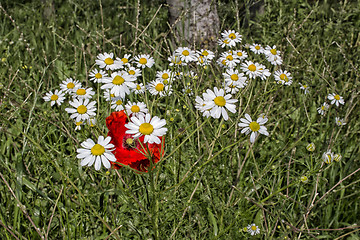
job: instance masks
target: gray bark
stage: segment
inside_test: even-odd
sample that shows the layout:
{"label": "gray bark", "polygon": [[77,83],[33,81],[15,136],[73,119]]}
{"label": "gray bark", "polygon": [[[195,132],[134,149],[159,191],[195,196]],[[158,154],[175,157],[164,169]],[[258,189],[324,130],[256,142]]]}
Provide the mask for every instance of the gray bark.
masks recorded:
{"label": "gray bark", "polygon": [[173,33],[174,40],[178,46],[189,46],[207,48],[215,44],[218,36],[220,23],[216,7],[216,0],[167,0],[168,6],[169,4],[170,25],[174,26]]}

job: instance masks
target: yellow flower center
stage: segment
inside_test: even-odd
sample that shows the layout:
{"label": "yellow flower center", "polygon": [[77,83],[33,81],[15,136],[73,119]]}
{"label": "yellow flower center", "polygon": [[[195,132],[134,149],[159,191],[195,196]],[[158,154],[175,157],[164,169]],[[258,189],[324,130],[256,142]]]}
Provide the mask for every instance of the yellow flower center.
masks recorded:
{"label": "yellow flower center", "polygon": [[340,96],[339,95],[335,95],[334,97],[336,100],[340,100]]}
{"label": "yellow flower center", "polygon": [[124,83],[125,82],[124,78],[118,75],[116,76],[115,76],[112,82],[114,85],[120,85]]}
{"label": "yellow flower center", "polygon": [[287,78],[286,74],[282,73],[279,77],[280,77],[280,79],[286,82],[288,82],[288,76]]}
{"label": "yellow flower center", "polygon": [[256,66],[253,64],[252,64],[248,66],[248,69],[253,72],[256,71]]}
{"label": "yellow flower center", "polygon": [[52,100],[50,101],[54,101],[58,100],[58,95],[54,95],[56,94],[52,95],[50,99]]}
{"label": "yellow flower center", "polygon": [[167,81],[166,79],[162,82],[167,85],[169,83],[168,80]]}
{"label": "yellow flower center", "polygon": [[226,44],[229,44],[229,41],[226,39],[222,41]]}
{"label": "yellow flower center", "polygon": [[254,122],[251,122],[249,126],[252,131],[255,132],[259,130],[260,128],[259,122],[258,124],[255,120]]}
{"label": "yellow flower center", "polygon": [[111,99],[112,98],[115,97],[115,94],[110,94]]}
{"label": "yellow flower center", "polygon": [[153,126],[149,123],[142,123],[139,128],[139,132],[143,134],[144,135],[150,135],[153,131],[154,130]]}
{"label": "yellow flower center", "polygon": [[236,37],[237,36],[233,33],[229,34],[229,36],[230,39],[235,39]]}
{"label": "yellow flower center", "polygon": [[321,106],[321,110],[325,110],[325,106]]}
{"label": "yellow flower center", "polygon": [[199,57],[199,62],[202,63],[204,63],[204,60],[202,56]]}
{"label": "yellow flower center", "polygon": [[105,64],[110,65],[112,65],[114,62],[114,60],[110,58],[107,58],[104,60]]}
{"label": "yellow flower center", "polygon": [[219,106],[222,107],[226,105],[226,101],[224,97],[220,96],[219,96],[214,99],[214,103]]}
{"label": "yellow flower center", "polygon": [[203,56],[208,56],[209,54],[205,49],[202,53]]}
{"label": "yellow flower center", "polygon": [[134,105],[131,107],[131,111],[134,113],[140,112],[140,107],[136,105]]}
{"label": "yellow flower center", "polygon": [[301,181],[305,182],[305,180],[306,182],[308,178],[306,176],[302,176],[301,179]]}
{"label": "yellow flower center", "polygon": [[237,55],[240,57],[243,55],[242,52],[237,52]]}
{"label": "yellow flower center", "polygon": [[274,55],[278,54],[277,53],[277,50],[275,49],[271,49],[270,52]]}
{"label": "yellow flower center", "polygon": [[124,64],[128,63],[128,59],[126,58],[122,58],[121,60]]}
{"label": "yellow flower center", "polygon": [[226,60],[224,58],[224,61],[223,59],[221,63],[224,65],[226,65]]}
{"label": "yellow flower center", "polygon": [[257,230],[257,226],[253,225],[252,227],[251,225],[251,230],[256,231]]}
{"label": "yellow flower center", "polygon": [[137,85],[136,88],[136,90],[141,90],[141,86],[139,85]]}
{"label": "yellow flower center", "polygon": [[260,50],[260,46],[256,45],[258,46],[255,46],[256,51],[257,50]]}
{"label": "yellow flower center", "polygon": [[239,78],[237,74],[232,74],[230,78],[232,79],[230,80],[237,81]]}
{"label": "yellow flower center", "polygon": [[71,82],[67,84],[67,88],[69,89],[73,89],[75,86],[75,84]]}
{"label": "yellow flower center", "polygon": [[145,65],[147,63],[147,59],[145,58],[140,58],[139,61],[140,64]]}
{"label": "yellow flower center", "polygon": [[95,144],[91,149],[91,153],[94,155],[98,156],[103,154],[105,152],[105,148],[101,145],[99,144]]}
{"label": "yellow flower center", "polygon": [[80,122],[76,122],[76,125],[79,126],[84,122],[78,121]]}
{"label": "yellow flower center", "polygon": [[307,85],[303,85],[304,88],[307,88]]}
{"label": "yellow flower center", "polygon": [[98,73],[96,73],[95,76],[95,78],[99,79],[102,78],[102,74]]}
{"label": "yellow flower center", "polygon": [[129,74],[131,75],[135,75],[135,71],[133,70],[129,70]]}
{"label": "yellow flower center", "polygon": [[116,103],[118,105],[122,105],[122,101],[121,100],[117,100]]}
{"label": "yellow flower center", "polygon": [[159,83],[155,86],[155,90],[159,92],[164,90],[164,84],[160,83]]}
{"label": "yellow flower center", "polygon": [[79,105],[81,106],[77,107],[77,110],[79,114],[83,114],[87,112],[87,107],[84,105]]}
{"label": "yellow flower center", "polygon": [[228,55],[226,58],[227,60],[232,61],[233,59],[232,55]]}
{"label": "yellow flower center", "polygon": [[76,92],[77,95],[85,95],[86,94],[86,90],[84,89],[78,89]]}
{"label": "yellow flower center", "polygon": [[164,79],[168,79],[169,78],[169,74],[168,73],[164,73],[163,75],[162,73],[162,78]]}
{"label": "yellow flower center", "polygon": [[188,50],[185,50],[181,53],[185,56],[188,56],[190,54]]}

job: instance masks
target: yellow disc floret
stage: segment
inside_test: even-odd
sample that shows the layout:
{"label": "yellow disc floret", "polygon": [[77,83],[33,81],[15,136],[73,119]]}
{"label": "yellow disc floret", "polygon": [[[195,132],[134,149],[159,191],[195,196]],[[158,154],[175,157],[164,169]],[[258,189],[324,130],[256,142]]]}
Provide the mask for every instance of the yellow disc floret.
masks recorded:
{"label": "yellow disc floret", "polygon": [[121,60],[124,64],[128,63],[128,59],[126,58],[122,58]]}
{"label": "yellow disc floret", "polygon": [[155,90],[159,92],[164,90],[164,84],[160,83],[159,83],[155,86]]}
{"label": "yellow disc floret", "polygon": [[251,122],[249,126],[249,127],[252,131],[257,132],[260,128],[259,122],[258,124],[255,120],[254,122]]}
{"label": "yellow disc floret", "polygon": [[67,88],[69,89],[73,89],[75,86],[75,84],[71,82],[67,84]]}
{"label": "yellow disc floret", "polygon": [[139,132],[144,135],[150,135],[153,131],[154,130],[153,126],[149,123],[142,123],[139,128]]}
{"label": "yellow disc floret", "polygon": [[131,107],[131,111],[134,113],[140,112],[140,107],[136,105],[134,105]]}
{"label": "yellow disc floret", "polygon": [[163,75],[162,73],[162,78],[164,79],[168,79],[169,78],[169,74],[168,73],[164,73]]}
{"label": "yellow disc floret", "polygon": [[339,95],[335,95],[334,97],[336,100],[340,100],[340,96]]}
{"label": "yellow disc floret", "polygon": [[107,58],[104,60],[105,64],[110,65],[112,65],[114,62],[114,60],[110,58]]}
{"label": "yellow disc floret", "polygon": [[232,74],[230,78],[232,79],[230,80],[237,81],[239,78],[237,74]]}
{"label": "yellow disc floret", "polygon": [[274,55],[278,54],[277,53],[277,50],[275,49],[271,49],[270,52]]}
{"label": "yellow disc floret", "polygon": [[286,82],[288,82],[288,76],[287,78],[286,74],[282,73],[279,77],[280,77],[280,79]]}
{"label": "yellow disc floret", "polygon": [[256,51],[257,50],[260,50],[260,46],[256,45],[258,46],[255,46]]}
{"label": "yellow disc floret", "polygon": [[52,100],[50,101],[54,101],[58,100],[59,96],[58,98],[58,95],[54,95],[56,94],[52,95],[50,99]]}
{"label": "yellow disc floret", "polygon": [[77,107],[77,110],[79,114],[83,114],[87,112],[87,107],[84,105],[79,105],[81,106]]}
{"label": "yellow disc floret", "polygon": [[122,105],[122,101],[121,100],[117,100],[116,103],[118,105]]}
{"label": "yellow disc floret", "polygon": [[248,66],[248,69],[253,72],[256,71],[256,66],[253,64],[252,64]]}
{"label": "yellow disc floret", "polygon": [[118,75],[116,76],[115,77],[112,82],[114,85],[120,85],[124,83],[125,82],[124,78]]}
{"label": "yellow disc floret", "polygon": [[101,145],[99,144],[95,144],[91,149],[91,153],[94,155],[99,156],[101,155],[105,152],[105,148]]}
{"label": "yellow disc floret", "polygon": [[78,89],[76,92],[77,95],[85,95],[86,94],[86,90],[84,89]]}
{"label": "yellow disc floret", "polygon": [[222,107],[226,105],[226,101],[224,97],[220,96],[219,96],[214,99],[214,103],[219,106]]}
{"label": "yellow disc floret", "polygon": [[98,73],[96,73],[95,76],[95,78],[99,79],[102,78],[102,74]]}
{"label": "yellow disc floret", "polygon": [[235,39],[236,37],[237,36],[233,33],[229,34],[229,36],[230,39]]}
{"label": "yellow disc floret", "polygon": [[147,63],[147,59],[145,58],[140,58],[139,61],[140,64],[145,65]]}
{"label": "yellow disc floret", "polygon": [[188,50],[185,50],[181,53],[185,56],[188,56],[190,54]]}

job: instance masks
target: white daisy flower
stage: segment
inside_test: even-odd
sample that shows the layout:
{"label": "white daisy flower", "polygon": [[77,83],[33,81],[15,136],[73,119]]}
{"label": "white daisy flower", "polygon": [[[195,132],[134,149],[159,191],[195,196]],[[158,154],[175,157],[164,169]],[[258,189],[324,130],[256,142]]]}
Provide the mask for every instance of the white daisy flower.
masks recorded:
{"label": "white daisy flower", "polygon": [[181,61],[187,63],[194,61],[196,61],[195,51],[194,51],[187,47],[180,47],[176,49],[175,52],[176,55],[179,56]]}
{"label": "white daisy flower", "polygon": [[268,120],[268,119],[265,115],[261,116],[255,121],[252,120],[249,114],[245,113],[245,118],[241,118],[240,121],[241,121],[238,125],[238,126],[243,128],[241,132],[242,133],[248,134],[251,132],[250,138],[250,142],[253,143],[255,142],[256,137],[260,134],[262,134],[266,136],[269,136],[269,132],[268,134],[267,129],[265,126],[263,126]]}
{"label": "white daisy flower", "polygon": [[273,47],[267,46],[266,46],[264,51],[265,55],[269,57],[269,58],[280,57],[280,53],[282,53],[278,50],[277,50],[275,45]]}
{"label": "white daisy flower", "polygon": [[162,82],[166,85],[170,83],[174,80],[175,75],[171,70],[167,69],[168,70],[161,71],[157,71],[156,76],[156,80],[162,81]]}
{"label": "white daisy flower", "polygon": [[225,73],[223,73],[223,75],[225,79],[225,81],[228,85],[233,83],[241,88],[245,87],[247,84],[247,79],[244,73],[238,73],[240,72],[236,69],[227,69]]}
{"label": "white daisy flower", "polygon": [[126,54],[122,57],[124,58],[119,59],[121,58],[116,58],[116,60],[121,61],[122,65],[126,66],[130,66],[130,60],[131,54]]}
{"label": "white daisy flower", "polygon": [[304,90],[304,94],[306,95],[309,91],[308,85],[307,84],[303,84],[299,83],[301,87],[299,88],[303,90]]}
{"label": "white daisy flower", "polygon": [[135,116],[131,117],[131,121],[127,124],[125,124],[125,128],[130,129],[126,131],[126,134],[134,134],[133,137],[136,138],[141,136],[144,135],[144,143],[148,143],[150,144],[154,143],[159,144],[161,143],[160,137],[166,134],[166,133],[168,129],[164,127],[162,127],[166,125],[166,120],[164,119],[160,119],[160,118],[156,116],[152,118],[151,118],[150,114],[146,114],[145,116],[140,115],[137,117]]}
{"label": "white daisy flower", "polygon": [[114,99],[111,103],[111,109],[115,109],[113,110],[118,111],[124,110],[124,103],[122,99],[120,98],[116,98],[118,99]]}
{"label": "white daisy flower", "polygon": [[325,163],[329,164],[333,161],[334,157],[332,152],[330,151],[332,150],[328,150],[328,151],[323,153],[322,158],[322,159]]}
{"label": "white daisy flower", "polygon": [[87,124],[91,127],[97,126],[96,125],[97,121],[95,117],[89,117],[91,118],[87,119]]}
{"label": "white daisy flower", "polygon": [[73,98],[77,97],[79,99],[91,99],[95,93],[91,87],[89,88],[81,88],[73,89],[73,92],[71,94]]}
{"label": "white daisy flower", "polygon": [[335,121],[337,126],[341,126],[346,125],[346,121],[345,123],[344,119],[340,119],[339,117],[335,117]]}
{"label": "white daisy flower", "polygon": [[247,58],[248,56],[248,55],[245,51],[239,50],[235,50],[234,52],[233,50],[233,55],[236,55],[239,60],[243,60]]}
{"label": "white daisy flower", "polygon": [[117,72],[113,72],[110,77],[105,78],[103,81],[104,85],[100,87],[102,88],[100,89],[110,89],[110,93],[116,94],[114,95],[116,96],[120,96],[121,98],[125,98],[126,94],[130,94],[130,88],[132,88],[136,87],[135,83],[132,82],[136,80],[136,78],[132,76],[131,76],[125,71],[119,71]]}
{"label": "white daisy flower", "polygon": [[328,96],[329,101],[330,99],[332,106],[335,102],[335,104],[338,108],[339,104],[340,104],[344,105],[344,101],[343,97],[335,93],[330,94]]}
{"label": "white daisy flower", "polygon": [[141,94],[145,92],[145,88],[143,84],[141,83],[136,83],[135,86],[136,84],[135,88],[132,88],[132,91],[136,94]]}
{"label": "white daisy flower", "polygon": [[72,102],[71,100],[69,103],[73,108],[65,108],[65,111],[72,115],[70,117],[74,119],[78,122],[82,120],[86,120],[92,116],[94,116],[96,115],[95,110],[96,112],[96,108],[95,106],[96,102],[95,101],[89,102],[89,99],[78,99],[74,98]]}
{"label": "white daisy flower", "polygon": [[95,170],[100,170],[102,164],[105,168],[109,169],[111,166],[110,162],[115,162],[116,158],[112,152],[115,146],[110,143],[111,137],[109,136],[105,138],[100,135],[96,144],[92,139],[88,139],[81,143],[81,148],[77,148],[77,158],[81,159],[81,166],[90,166],[95,165]]}
{"label": "white daisy flower", "polygon": [[182,90],[183,93],[189,96],[192,96],[193,94],[193,92],[189,84],[187,84]]}
{"label": "white daisy flower", "polygon": [[220,40],[219,38],[217,42],[222,48],[226,47],[230,47],[234,46],[234,42],[229,40],[228,38],[223,39],[222,37]]}
{"label": "white daisy flower", "polygon": [[255,235],[256,235],[260,233],[260,228],[253,223],[253,224],[248,225],[247,228],[248,234],[249,232],[252,236]]}
{"label": "white daisy flower", "polygon": [[196,52],[199,58],[199,56],[201,56],[207,60],[212,60],[215,56],[214,52],[211,51],[206,49],[202,49],[199,51],[198,49]]}
{"label": "white daisy flower", "polygon": [[264,66],[266,65],[259,64],[259,69],[261,74],[259,76],[262,80],[266,80],[271,74],[269,70]]}
{"label": "white daisy flower", "polygon": [[254,79],[262,74],[260,69],[260,65],[258,63],[254,63],[251,61],[247,61],[246,59],[245,63],[242,63],[241,68],[241,70],[245,72],[245,74],[249,76],[249,78],[254,78]]}
{"label": "white daisy flower", "polygon": [[315,145],[312,141],[312,143],[309,143],[306,148],[308,151],[313,152],[315,149]]}
{"label": "white daisy flower", "polygon": [[276,72],[275,70],[274,76],[275,80],[280,84],[284,85],[288,85],[288,86],[292,84],[292,80],[291,80],[292,78],[290,72],[285,71],[281,70],[277,70]]}
{"label": "white daisy flower", "polygon": [[329,108],[329,105],[325,102],[324,102],[321,107],[317,108],[317,110],[319,114],[324,116],[326,112]]}
{"label": "white daisy flower", "polygon": [[205,109],[210,109],[210,113],[213,118],[220,118],[220,116],[223,116],[224,120],[227,121],[229,117],[228,116],[226,109],[231,112],[234,113],[236,112],[236,108],[235,103],[239,100],[235,99],[231,99],[231,94],[229,94],[225,95],[225,93],[224,89],[222,89],[218,90],[217,87],[214,87],[214,91],[207,89],[206,93],[203,93],[204,100],[206,101]]}
{"label": "white daisy flower", "polygon": [[55,90],[54,93],[51,91],[50,91],[42,98],[46,101],[50,101],[51,106],[52,106],[56,103],[59,107],[62,104],[65,98],[65,93],[64,93],[60,90]]}
{"label": "white daisy flower", "polygon": [[237,57],[237,55],[232,55],[234,54],[227,52],[223,52],[225,53],[222,53],[220,57],[220,61],[221,61],[225,60],[226,64],[226,65],[228,68],[232,68],[236,67],[237,64],[241,62],[240,61]]}
{"label": "white daisy flower", "polygon": [[337,162],[341,161],[342,157],[341,154],[340,154],[336,153],[338,154],[333,155],[333,160]]}
{"label": "white daisy flower", "polygon": [[134,116],[139,117],[137,116],[141,115],[145,116],[148,112],[148,110],[145,104],[146,103],[140,102],[136,102],[138,103],[132,102],[128,102],[125,106],[126,112],[128,116]]}
{"label": "white daisy flower", "polygon": [[233,94],[237,93],[240,89],[241,89],[246,85],[238,85],[237,83],[231,82],[226,82],[224,86],[224,89],[226,93]]}
{"label": "white daisy flower", "polygon": [[146,67],[151,68],[154,64],[155,62],[153,58],[146,54],[142,54],[140,55],[139,55],[134,58],[134,62],[138,63],[137,64],[137,67],[141,68],[145,68]]}
{"label": "white daisy flower", "polygon": [[73,89],[79,88],[81,87],[81,83],[77,80],[73,80],[72,78],[67,78],[66,80],[62,81],[62,83],[60,85],[60,89],[66,93],[70,93],[74,90]]}
{"label": "white daisy flower", "polygon": [[199,111],[203,113],[203,116],[208,118],[209,116],[210,118],[210,110],[212,109],[206,109],[205,107],[206,105],[206,101],[202,98],[198,96],[196,96],[195,100],[196,104],[195,102],[195,108],[199,110]]}
{"label": "white daisy flower", "polygon": [[141,70],[142,69],[138,69],[134,67],[129,66],[131,67],[128,67],[127,71],[129,75],[136,78],[141,76],[142,75]]}
{"label": "white daisy flower", "polygon": [[273,65],[281,65],[282,63],[282,58],[279,56],[275,56],[273,57],[267,56],[267,60]]}
{"label": "white daisy flower", "polygon": [[110,91],[108,88],[105,92],[104,90],[104,97],[107,102],[108,102],[119,99],[121,98],[118,96],[116,97],[114,93],[110,93]]}
{"label": "white daisy flower", "polygon": [[234,46],[237,44],[235,43],[240,43],[242,39],[242,37],[239,33],[234,31],[235,30],[225,30],[225,31],[221,33],[223,39],[227,39],[229,42],[229,46]]}
{"label": "white daisy flower", "polygon": [[177,56],[174,51],[173,56],[172,54],[169,58],[168,56],[168,61],[170,62],[169,66],[177,66],[186,65],[186,63],[182,61],[181,60],[180,56]]}
{"label": "white daisy flower", "polygon": [[196,55],[197,61],[196,59],[196,64],[200,66],[206,66],[210,64],[209,60],[201,55]]}
{"label": "white daisy flower", "polygon": [[264,49],[260,44],[254,43],[251,45],[250,46],[250,50],[256,54],[260,54],[264,53]]}
{"label": "white daisy flower", "polygon": [[84,122],[82,121],[75,121],[75,126],[76,124],[75,131],[81,130],[81,125],[84,125]]}
{"label": "white daisy flower", "polygon": [[98,71],[99,70],[95,69],[91,71],[89,75],[90,79],[90,81],[93,81],[95,83],[102,83],[103,78],[108,76],[106,72],[102,70]]}
{"label": "white daisy flower", "polygon": [[170,85],[165,85],[162,81],[156,80],[152,81],[151,81],[147,87],[149,91],[152,95],[159,95],[161,97],[168,95],[171,95],[172,91],[170,87]]}
{"label": "white daisy flower", "polygon": [[112,53],[109,54],[105,52],[104,54],[100,54],[98,55],[96,60],[95,61],[97,65],[101,68],[105,68],[107,70],[114,70],[122,68],[122,66],[119,62],[115,62],[114,59],[114,54]]}

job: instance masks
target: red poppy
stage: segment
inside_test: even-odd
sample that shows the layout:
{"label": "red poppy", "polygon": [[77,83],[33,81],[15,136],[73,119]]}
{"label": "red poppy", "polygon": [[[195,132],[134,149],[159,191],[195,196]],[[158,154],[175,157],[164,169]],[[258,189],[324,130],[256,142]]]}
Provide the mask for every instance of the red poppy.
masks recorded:
{"label": "red poppy", "polygon": [[[124,165],[127,165],[139,171],[146,172],[148,167],[150,163],[148,156],[151,155],[152,162],[156,163],[159,161],[161,153],[163,154],[162,146],[162,142],[159,144],[144,144],[144,135],[137,139],[133,139],[132,134],[125,134],[126,130],[129,130],[125,126],[128,122],[128,118],[123,110],[118,112],[112,112],[110,116],[106,118],[106,123],[108,130],[109,128],[108,136],[111,136],[111,143],[115,145],[115,149],[113,152],[117,160],[117,163],[112,163],[113,167],[117,169],[121,167],[120,163]],[[148,149],[149,153],[145,150],[143,149]],[[160,137],[161,142],[163,137]]]}

